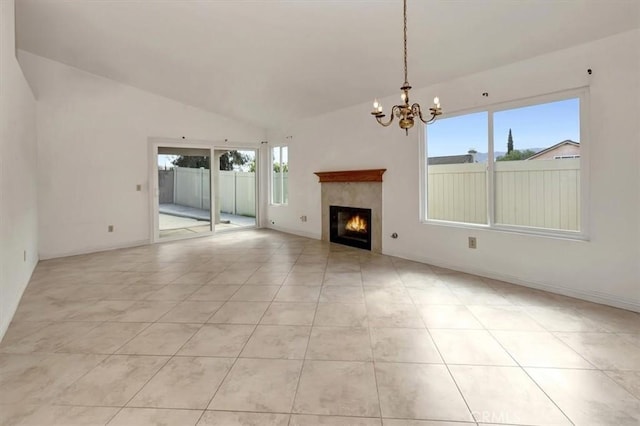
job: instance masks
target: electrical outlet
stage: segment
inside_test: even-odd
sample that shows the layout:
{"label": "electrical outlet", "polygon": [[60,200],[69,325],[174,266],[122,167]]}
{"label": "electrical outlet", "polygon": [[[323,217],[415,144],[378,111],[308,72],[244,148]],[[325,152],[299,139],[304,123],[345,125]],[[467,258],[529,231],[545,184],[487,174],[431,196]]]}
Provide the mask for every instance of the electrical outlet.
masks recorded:
{"label": "electrical outlet", "polygon": [[108,232],[114,232],[114,225],[108,225]]}
{"label": "electrical outlet", "polygon": [[302,215],[301,217],[300,215],[300,220],[303,222],[307,222],[307,217],[306,215]]}
{"label": "electrical outlet", "polygon": [[476,249],[477,247],[477,242],[476,237],[468,237],[468,247],[471,249]]}

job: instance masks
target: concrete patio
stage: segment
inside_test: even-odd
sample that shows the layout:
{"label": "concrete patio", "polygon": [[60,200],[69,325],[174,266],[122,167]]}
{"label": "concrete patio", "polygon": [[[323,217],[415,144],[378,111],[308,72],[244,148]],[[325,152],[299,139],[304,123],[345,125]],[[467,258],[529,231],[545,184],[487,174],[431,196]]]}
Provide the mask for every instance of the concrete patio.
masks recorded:
{"label": "concrete patio", "polygon": [[[192,234],[195,233],[208,232],[210,229],[210,211],[191,207],[174,204],[159,204],[159,224],[161,237]],[[220,212],[220,223],[215,225],[216,231],[256,226],[255,218],[225,213]]]}

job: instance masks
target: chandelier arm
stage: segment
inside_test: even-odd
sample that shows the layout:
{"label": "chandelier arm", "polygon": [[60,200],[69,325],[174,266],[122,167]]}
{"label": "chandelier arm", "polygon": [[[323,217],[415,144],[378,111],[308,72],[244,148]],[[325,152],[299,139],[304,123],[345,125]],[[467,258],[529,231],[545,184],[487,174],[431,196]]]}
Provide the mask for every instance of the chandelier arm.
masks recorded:
{"label": "chandelier arm", "polygon": [[416,116],[425,124],[429,124],[435,121],[436,117],[435,113],[431,112],[431,116],[429,119],[425,120],[423,117],[421,109],[419,104],[418,103],[414,103],[411,108],[412,112],[413,112],[414,116]]}
{"label": "chandelier arm", "polygon": [[377,122],[384,127],[388,127],[393,121],[393,117],[392,115],[386,123],[382,121],[381,117],[376,117]]}
{"label": "chandelier arm", "polygon": [[396,114],[396,112],[399,108],[399,106],[398,105],[394,105],[391,110],[391,111],[389,115],[389,119],[386,123],[382,121],[382,116],[376,116],[376,121],[384,127],[387,127],[391,125],[393,121]]}

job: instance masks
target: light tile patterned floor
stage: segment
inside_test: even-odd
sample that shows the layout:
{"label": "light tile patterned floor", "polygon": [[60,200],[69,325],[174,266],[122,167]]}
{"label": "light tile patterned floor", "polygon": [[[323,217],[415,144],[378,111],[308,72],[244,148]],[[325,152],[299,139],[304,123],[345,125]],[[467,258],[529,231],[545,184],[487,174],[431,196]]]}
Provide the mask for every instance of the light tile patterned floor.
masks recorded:
{"label": "light tile patterned floor", "polygon": [[250,231],[40,262],[0,348],[0,425],[208,425],[308,426],[315,425],[410,426],[480,424],[519,424],[640,425],[640,318],[638,314],[430,266],[265,230]]}

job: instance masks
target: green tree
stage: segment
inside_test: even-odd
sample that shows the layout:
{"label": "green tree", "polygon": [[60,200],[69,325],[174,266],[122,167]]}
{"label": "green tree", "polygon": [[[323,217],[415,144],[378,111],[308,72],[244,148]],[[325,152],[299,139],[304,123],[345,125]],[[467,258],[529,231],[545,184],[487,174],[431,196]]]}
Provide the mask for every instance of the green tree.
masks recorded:
{"label": "green tree", "polygon": [[210,169],[210,157],[206,156],[179,156],[171,162],[176,166],[187,168],[201,168]]}
{"label": "green tree", "polygon": [[528,149],[526,150],[513,150],[505,155],[497,157],[496,161],[517,161],[524,160],[536,154],[536,152],[532,150]]}
{"label": "green tree", "polygon": [[[274,162],[273,167],[273,171],[277,173],[279,173],[281,170],[281,164],[277,162]],[[286,163],[282,163],[282,171],[284,172],[288,172],[288,164]]]}
{"label": "green tree", "polygon": [[225,171],[230,171],[234,170],[235,166],[239,167],[250,161],[248,155],[242,153],[236,150],[232,150],[227,152],[220,157],[220,170]]}
{"label": "green tree", "polygon": [[497,157],[495,161],[517,161],[524,160],[532,156],[537,152],[529,149],[523,150],[514,150],[514,144],[511,127],[509,130],[507,146],[507,152],[505,155]]}
{"label": "green tree", "polygon": [[511,127],[509,130],[508,139],[507,150],[507,154],[511,154],[514,149],[514,145],[513,140]]}
{"label": "green tree", "polygon": [[[232,150],[221,155],[220,160],[220,170],[225,171],[233,171],[235,166],[241,166],[249,161],[249,157],[236,150]],[[176,166],[190,168],[201,168],[210,169],[210,158],[206,156],[178,156],[172,163]]]}

